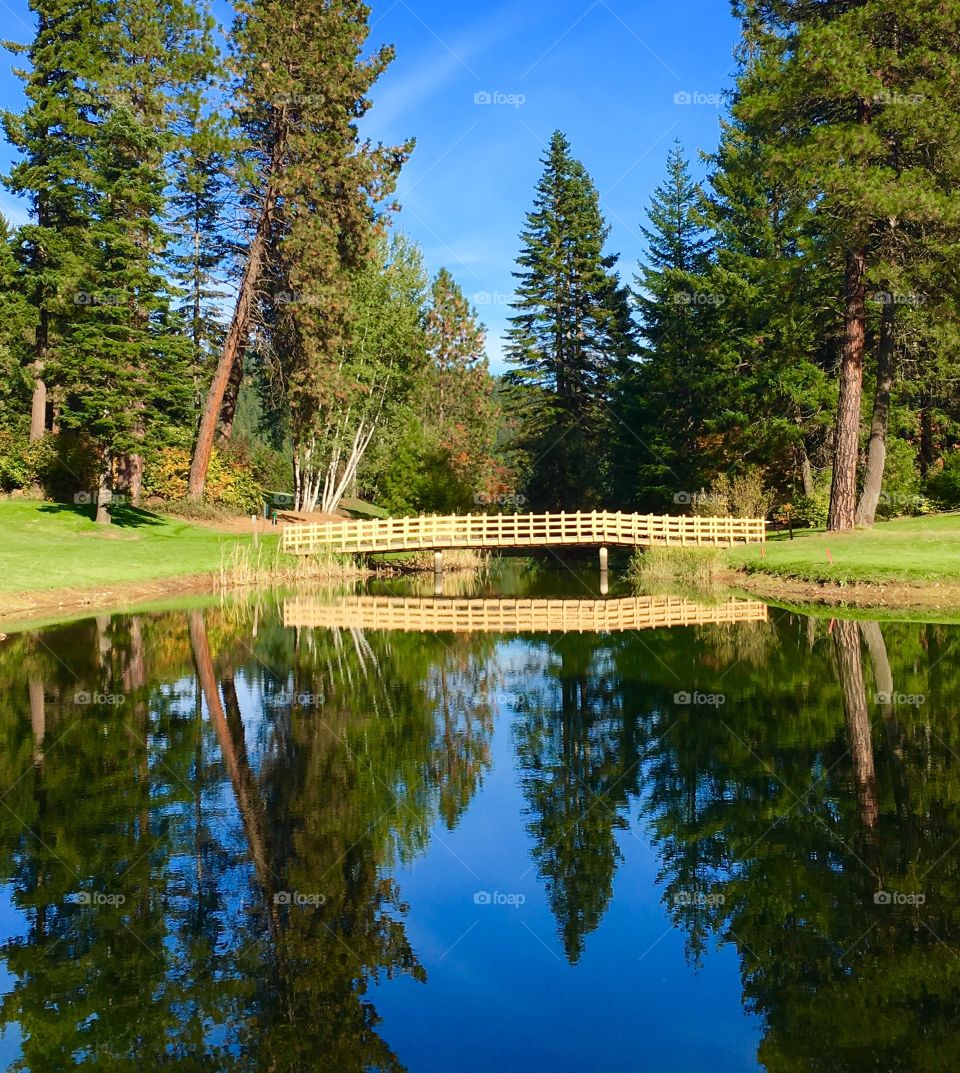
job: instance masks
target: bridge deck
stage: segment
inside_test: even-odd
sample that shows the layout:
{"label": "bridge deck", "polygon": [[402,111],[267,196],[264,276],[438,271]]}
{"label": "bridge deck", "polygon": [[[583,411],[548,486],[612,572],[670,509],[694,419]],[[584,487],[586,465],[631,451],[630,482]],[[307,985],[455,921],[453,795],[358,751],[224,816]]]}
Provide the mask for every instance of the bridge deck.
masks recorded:
{"label": "bridge deck", "polygon": [[766,622],[769,614],[763,602],[733,599],[712,606],[676,597],[639,597],[605,600],[549,599],[444,599],[368,596],[355,596],[331,600],[297,597],[284,602],[284,625],[289,628],[366,629],[377,631],[527,633],[570,632],[616,632],[667,627],[744,622]]}
{"label": "bridge deck", "polygon": [[558,514],[436,516],[290,525],[283,530],[282,549],[289,554],[306,555],[327,551],[347,554],[466,548],[489,549],[558,546],[730,546],[737,543],[765,542],[766,524],[765,520],[722,517],[679,517],[601,512]]}

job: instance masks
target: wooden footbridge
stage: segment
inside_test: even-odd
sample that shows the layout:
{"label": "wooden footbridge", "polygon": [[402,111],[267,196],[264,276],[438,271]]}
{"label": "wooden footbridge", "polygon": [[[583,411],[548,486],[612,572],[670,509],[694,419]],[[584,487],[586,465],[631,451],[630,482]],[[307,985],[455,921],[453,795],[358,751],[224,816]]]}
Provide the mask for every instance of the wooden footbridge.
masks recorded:
{"label": "wooden footbridge", "polygon": [[293,555],[306,555],[327,552],[348,554],[472,548],[489,550],[563,546],[567,547],[726,546],[742,543],[763,543],[766,539],[766,522],[762,519],[663,516],[601,512],[469,515],[463,516],[430,516],[288,525],[283,531],[282,550]]}
{"label": "wooden footbridge", "polygon": [[352,596],[329,600],[299,597],[285,600],[283,614],[285,628],[351,629],[385,631],[489,633],[618,632],[681,626],[768,621],[767,605],[758,601],[733,599],[710,606],[678,597],[639,597],[605,600],[555,599],[442,599],[376,596]]}

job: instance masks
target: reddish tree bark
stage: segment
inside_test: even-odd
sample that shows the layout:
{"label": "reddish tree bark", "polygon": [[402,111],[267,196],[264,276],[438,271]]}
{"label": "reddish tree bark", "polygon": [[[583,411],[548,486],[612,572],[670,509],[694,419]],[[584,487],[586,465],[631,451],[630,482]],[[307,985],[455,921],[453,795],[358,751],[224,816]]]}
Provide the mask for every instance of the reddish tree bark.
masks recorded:
{"label": "reddish tree bark", "polygon": [[219,426],[219,437],[221,441],[229,441],[232,437],[234,424],[236,417],[239,395],[244,373],[245,346],[241,346],[235,360],[225,393],[220,413]]}
{"label": "reddish tree bark", "polygon": [[199,429],[189,477],[188,496],[196,501],[203,498],[205,482],[224,399],[237,360],[246,346],[255,306],[255,294],[263,269],[272,223],[275,194],[271,186],[267,192],[253,241],[250,246],[233,316],[215,373],[209,389]]}

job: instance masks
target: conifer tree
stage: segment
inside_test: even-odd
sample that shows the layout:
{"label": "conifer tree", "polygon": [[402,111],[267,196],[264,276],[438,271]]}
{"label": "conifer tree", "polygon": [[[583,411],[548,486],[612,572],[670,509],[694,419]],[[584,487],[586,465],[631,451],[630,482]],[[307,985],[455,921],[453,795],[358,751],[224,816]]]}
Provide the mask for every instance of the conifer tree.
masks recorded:
{"label": "conifer tree", "polygon": [[655,190],[648,212],[648,225],[643,228],[648,248],[647,258],[636,278],[636,297],[643,343],[640,364],[626,369],[617,398],[615,486],[619,497],[632,505],[666,510],[685,491],[696,492],[703,462],[698,453],[707,420],[717,402],[708,351],[708,323],[715,312],[708,278],[713,240],[705,224],[705,198],[700,185],[693,180],[679,144],[674,146],[667,157],[667,179]]}
{"label": "conifer tree", "polygon": [[837,290],[837,274],[811,231],[810,207],[792,200],[782,184],[772,180],[763,167],[763,148],[738,123],[724,124],[719,150],[711,159],[709,219],[717,237],[716,256],[711,269],[711,292],[717,300],[714,347],[726,355],[724,384],[717,394],[719,417],[715,431],[721,442],[724,473],[742,462],[763,467],[769,480],[788,493],[814,494],[816,471],[830,465],[826,454],[834,405],[830,350],[840,328],[828,297]]}
{"label": "conifer tree", "polygon": [[32,357],[31,337],[35,330],[35,310],[24,295],[21,271],[15,253],[18,235],[0,214],[0,423],[9,431],[21,425],[21,416],[29,406],[30,392],[32,388],[28,365]]}
{"label": "conifer tree", "polygon": [[486,333],[461,289],[447,269],[443,268],[434,279],[425,319],[426,347],[428,362],[423,392],[427,421],[432,427],[455,478],[464,486],[473,490],[474,501],[486,492],[491,475],[499,414],[486,354]]}
{"label": "conifer tree", "polygon": [[608,406],[615,375],[633,346],[628,295],[615,270],[618,257],[604,252],[609,230],[601,214],[598,193],[584,166],[571,156],[569,140],[557,130],[543,159],[544,169],[521,239],[523,246],[517,261],[517,296],[508,337],[508,359],[515,368],[508,375],[522,424],[521,442],[528,458],[528,490],[534,505],[576,510],[598,504],[605,490],[604,450],[610,418]]}
{"label": "conifer tree", "polygon": [[171,145],[171,128],[184,88],[205,77],[215,60],[204,31],[210,28],[188,0],[152,0],[135,4],[122,0],[89,0],[68,10],[37,0],[38,34],[27,54],[32,66],[22,73],[30,103],[22,116],[6,116],[6,129],[23,157],[7,181],[11,188],[31,195],[37,223],[24,230],[25,262],[38,312],[33,437],[40,432],[46,377],[55,385],[59,426],[75,432],[91,448],[99,474],[97,521],[109,522],[108,504],[117,474],[136,502],[142,468],[141,454],[152,430],[182,415],[182,345],[170,328],[170,294],[163,274],[166,165]]}
{"label": "conifer tree", "polygon": [[30,438],[33,442],[41,438],[48,427],[48,362],[60,343],[74,312],[80,267],[85,263],[92,206],[89,178],[89,147],[93,134],[93,99],[88,88],[97,74],[103,59],[89,43],[97,40],[104,20],[104,7],[94,0],[66,6],[54,0],[30,0],[30,9],[37,18],[37,30],[30,45],[11,43],[8,47],[24,61],[14,72],[22,80],[27,103],[22,113],[2,112],[4,134],[20,157],[3,181],[8,189],[29,199],[33,220],[21,229],[19,246],[24,292],[36,310]]}
{"label": "conifer tree", "polygon": [[[174,307],[185,325],[192,349],[192,374],[195,410],[199,410],[210,380],[210,361],[215,361],[223,341],[221,302],[227,294],[225,287],[231,273],[233,254],[228,217],[236,143],[235,133],[221,109],[224,91],[222,72],[212,65],[206,76],[184,87],[181,112],[173,128],[174,144],[170,165],[172,188],[169,195],[169,226],[171,237],[170,274],[180,293]],[[212,49],[209,26],[201,30],[208,49]]]}
{"label": "conifer tree", "polygon": [[241,0],[234,35],[234,62],[240,78],[238,108],[245,136],[245,152],[251,163],[242,188],[251,212],[250,234],[235,310],[210,387],[201,420],[190,476],[190,496],[201,498],[223,400],[238,357],[247,344],[257,312],[259,286],[269,278],[286,298],[285,331],[293,365],[288,383],[295,439],[298,426],[307,440],[317,431],[310,427],[317,413],[315,369],[333,356],[344,341],[350,317],[351,277],[372,253],[376,238],[376,205],[391,195],[397,174],[413,145],[388,148],[361,140],[356,123],[371,107],[367,94],[394,56],[386,46],[367,59],[361,55],[369,34],[369,8],[358,0],[308,0],[295,6],[280,0]]}
{"label": "conifer tree", "polygon": [[746,62],[739,79],[734,113],[766,146],[765,165],[790,187],[794,199],[813,208],[817,231],[834,263],[842,268],[844,336],[839,359],[839,396],[834,441],[834,463],[829,528],[850,529],[855,524],[864,372],[868,345],[868,295],[872,289],[903,294],[918,266],[951,245],[958,218],[956,178],[960,133],[960,87],[953,71],[960,43],[960,12],[955,5],[913,0],[892,7],[880,0],[860,0],[847,4],[811,4],[803,0],[736,0],[735,9],[744,21]]}

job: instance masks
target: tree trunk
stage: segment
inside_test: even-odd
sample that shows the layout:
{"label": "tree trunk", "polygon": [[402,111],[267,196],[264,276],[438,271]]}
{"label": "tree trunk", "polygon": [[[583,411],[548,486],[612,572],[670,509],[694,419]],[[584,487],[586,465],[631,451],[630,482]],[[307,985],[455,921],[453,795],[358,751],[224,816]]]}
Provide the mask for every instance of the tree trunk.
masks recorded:
{"label": "tree trunk", "polygon": [[34,444],[45,435],[47,424],[47,387],[43,378],[48,347],[49,331],[49,314],[45,308],[39,310],[39,321],[36,333],[35,360],[33,367],[34,385],[32,399],[29,441]]}
{"label": "tree trunk", "polygon": [[132,506],[139,507],[142,499],[143,459],[141,455],[136,453],[126,453],[119,458],[118,465],[118,481],[119,487]]}
{"label": "tree trunk", "polygon": [[96,523],[102,525],[111,525],[112,519],[108,508],[112,497],[112,468],[110,456],[108,454],[102,464],[96,499]]}
{"label": "tree trunk", "polygon": [[31,715],[31,723],[34,740],[34,763],[38,765],[42,764],[44,756],[43,745],[46,732],[46,705],[44,680],[39,677],[30,676],[28,683]]}
{"label": "tree trunk", "polygon": [[861,249],[848,254],[846,270],[846,307],[845,311],[846,333],[841,360],[839,397],[834,448],[834,466],[828,527],[832,531],[853,529],[855,524],[858,461],[865,343],[865,252]]}
{"label": "tree trunk", "polygon": [[857,512],[856,521],[858,525],[870,526],[874,524],[883,482],[890,403],[896,370],[896,348],[895,344],[896,308],[893,294],[886,291],[883,297],[884,301],[878,350],[878,367],[871,428],[863,488]]}
{"label": "tree trunk", "polygon": [[920,415],[920,441],[919,460],[921,476],[926,479],[934,463],[936,454],[934,440],[934,426],[932,413],[929,405],[924,405]]}
{"label": "tree trunk", "polygon": [[31,410],[31,422],[29,438],[31,443],[35,443],[42,438],[46,430],[47,388],[42,376],[43,366],[38,362],[34,367],[34,385]]}
{"label": "tree trunk", "polygon": [[853,772],[861,822],[869,830],[877,824],[879,809],[870,720],[867,708],[860,631],[855,620],[837,621],[834,634],[843,696],[848,741],[853,763]]}
{"label": "tree trunk", "polygon": [[250,247],[231,324],[226,336],[218,365],[209,389],[199,429],[189,477],[188,497],[199,501],[203,496],[206,477],[225,394],[233,372],[235,362],[247,343],[254,307],[256,289],[261,275],[272,223],[275,193],[270,186],[267,191],[254,237]]}
{"label": "tree trunk", "polygon": [[236,416],[239,395],[244,373],[245,345],[241,344],[232,368],[225,392],[219,418],[219,437],[221,441],[228,441],[232,438],[233,428]]}
{"label": "tree trunk", "polygon": [[815,483],[812,465],[810,461],[809,455],[804,444],[800,445],[801,478],[804,496],[812,497],[815,492]]}

